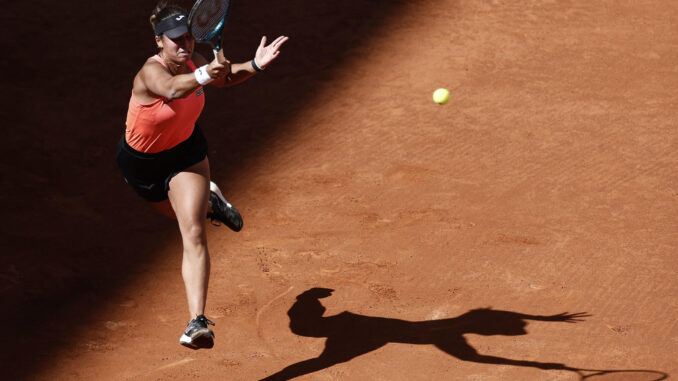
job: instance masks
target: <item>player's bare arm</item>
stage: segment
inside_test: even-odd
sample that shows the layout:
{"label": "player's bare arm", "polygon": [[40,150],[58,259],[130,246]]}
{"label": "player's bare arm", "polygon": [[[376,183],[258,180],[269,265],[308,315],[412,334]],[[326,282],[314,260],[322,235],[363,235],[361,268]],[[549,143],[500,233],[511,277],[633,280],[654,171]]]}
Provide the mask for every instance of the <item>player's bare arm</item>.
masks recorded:
{"label": "player's bare arm", "polygon": [[[280,36],[268,45],[266,45],[267,39],[264,35],[256,51],[255,56],[252,60],[240,63],[234,63],[230,64],[230,74],[225,76],[210,83],[212,85],[218,87],[226,87],[235,85],[243,82],[255,75],[257,72],[262,71],[272,63],[280,55],[280,47],[290,38],[286,36]],[[221,49],[218,54],[218,60],[223,63],[229,64]]]}
{"label": "player's bare arm", "polygon": [[[140,101],[146,103],[145,101],[151,102],[160,97],[171,99],[184,98],[193,92],[200,86],[194,74],[190,72],[184,74],[172,75],[169,70],[155,60],[148,60],[144,65],[135,79],[134,84],[134,92]],[[207,73],[213,78],[221,78],[225,77],[228,71],[228,67],[214,59],[207,67]]]}

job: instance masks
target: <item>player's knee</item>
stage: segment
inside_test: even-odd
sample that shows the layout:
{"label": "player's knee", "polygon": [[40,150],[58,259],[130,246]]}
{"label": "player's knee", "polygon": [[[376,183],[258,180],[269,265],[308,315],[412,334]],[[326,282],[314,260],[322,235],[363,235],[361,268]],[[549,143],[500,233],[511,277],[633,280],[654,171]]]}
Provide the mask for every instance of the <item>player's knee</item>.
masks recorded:
{"label": "player's knee", "polygon": [[190,220],[192,221],[187,221],[183,224],[182,233],[182,237],[184,245],[195,246],[206,246],[206,236],[204,222],[195,220],[196,221]]}

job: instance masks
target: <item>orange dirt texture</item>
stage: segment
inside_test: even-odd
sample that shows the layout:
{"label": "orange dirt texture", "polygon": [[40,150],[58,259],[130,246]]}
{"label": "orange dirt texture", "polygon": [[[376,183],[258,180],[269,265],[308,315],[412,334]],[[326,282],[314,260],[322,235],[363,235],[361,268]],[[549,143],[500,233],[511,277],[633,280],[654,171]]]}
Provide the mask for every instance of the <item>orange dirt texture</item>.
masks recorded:
{"label": "orange dirt texture", "polygon": [[[216,323],[214,349],[192,351],[177,344],[189,316],[180,272],[182,249],[177,224],[153,211],[126,185],[114,162],[115,146],[122,135],[133,76],[156,49],[148,19],[154,1],[102,0],[58,3],[10,1],[1,17],[5,28],[3,68],[2,233],[3,252],[0,261],[3,340],[0,359],[2,378],[13,380],[579,380],[585,372],[579,369],[626,370],[619,378],[651,374],[650,380],[678,376],[678,2],[661,0],[472,0],[234,1],[223,37],[226,55],[237,63],[251,59],[261,37],[291,36],[277,61],[261,74],[234,88],[206,90],[207,104],[199,122],[208,139],[212,176],[246,220],[241,233],[207,225],[212,267],[206,315]],[[430,96],[439,86],[451,90],[451,102],[441,107]]]}

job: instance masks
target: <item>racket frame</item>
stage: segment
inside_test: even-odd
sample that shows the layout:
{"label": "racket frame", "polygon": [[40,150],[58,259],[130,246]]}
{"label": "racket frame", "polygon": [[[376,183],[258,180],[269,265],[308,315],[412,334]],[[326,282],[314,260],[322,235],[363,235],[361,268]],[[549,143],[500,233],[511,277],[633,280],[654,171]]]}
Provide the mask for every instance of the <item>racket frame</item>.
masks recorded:
{"label": "racket frame", "polygon": [[[228,0],[227,3],[226,9],[220,21],[210,34],[202,39],[196,39],[197,42],[202,43],[208,43],[212,48],[213,53],[215,58],[217,58],[218,51],[221,47],[222,34],[226,19],[230,11],[231,0]],[[196,11],[203,1],[204,0],[197,0],[193,6],[189,14],[188,21],[189,30],[190,30],[192,35],[192,24],[193,20],[196,15]],[[210,41],[214,36],[218,36],[216,45]]]}

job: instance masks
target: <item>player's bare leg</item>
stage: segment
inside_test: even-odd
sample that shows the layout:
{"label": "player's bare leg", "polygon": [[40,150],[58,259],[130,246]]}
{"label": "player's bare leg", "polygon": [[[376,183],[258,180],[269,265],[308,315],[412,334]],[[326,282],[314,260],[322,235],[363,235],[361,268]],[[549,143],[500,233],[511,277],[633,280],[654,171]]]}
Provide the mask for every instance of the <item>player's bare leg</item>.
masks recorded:
{"label": "player's bare leg", "polygon": [[207,245],[205,226],[205,219],[209,194],[209,163],[206,159],[174,177],[170,182],[169,200],[176,215],[182,237],[183,249],[182,274],[185,285],[191,322],[181,339],[181,343],[193,349],[213,346],[213,332],[206,327],[211,322],[204,317],[204,313],[209,280],[210,260]]}

